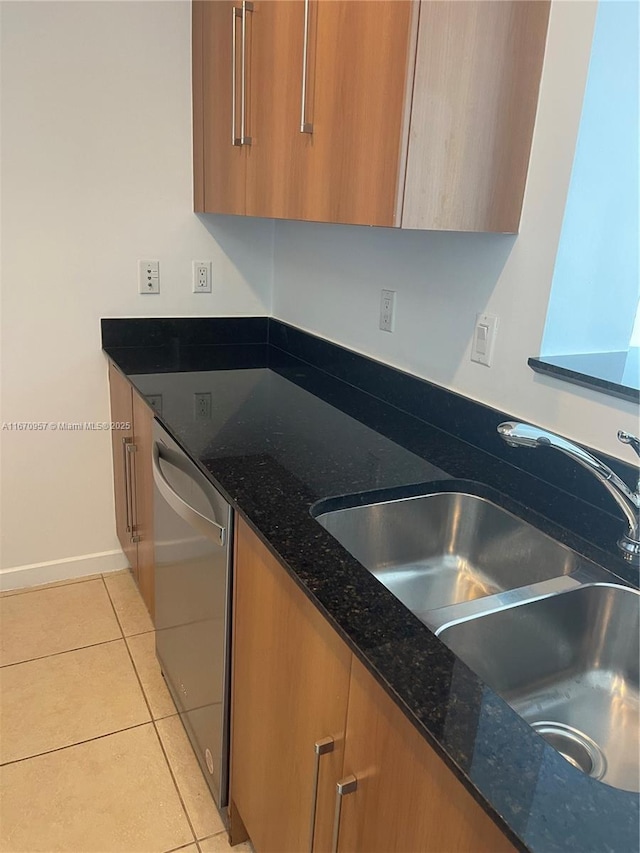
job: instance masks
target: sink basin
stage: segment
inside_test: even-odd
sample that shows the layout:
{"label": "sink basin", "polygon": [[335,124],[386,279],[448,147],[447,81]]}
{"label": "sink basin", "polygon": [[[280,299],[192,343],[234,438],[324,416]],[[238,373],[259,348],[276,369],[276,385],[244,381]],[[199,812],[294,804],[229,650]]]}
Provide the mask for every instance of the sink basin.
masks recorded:
{"label": "sink basin", "polygon": [[592,776],[614,787],[635,792],[640,792],[639,666],[640,594],[634,590],[614,585],[586,585],[574,590],[489,613],[440,629],[439,636],[461,659],[572,764]]}
{"label": "sink basin", "polygon": [[569,574],[575,570],[577,559],[572,551],[486,499],[471,494],[448,492],[334,510],[315,517],[334,537],[416,615],[438,608],[468,601]]}

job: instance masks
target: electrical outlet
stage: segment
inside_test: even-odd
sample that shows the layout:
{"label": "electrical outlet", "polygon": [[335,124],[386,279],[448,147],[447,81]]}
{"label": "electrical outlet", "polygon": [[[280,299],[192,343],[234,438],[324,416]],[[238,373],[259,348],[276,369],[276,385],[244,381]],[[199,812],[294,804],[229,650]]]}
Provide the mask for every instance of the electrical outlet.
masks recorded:
{"label": "electrical outlet", "polygon": [[160,292],[159,279],[159,261],[155,260],[139,260],[139,294],[157,294]]}
{"label": "electrical outlet", "polygon": [[211,270],[211,262],[207,261],[193,261],[193,293],[211,293],[212,289]]}
{"label": "electrical outlet", "polygon": [[212,397],[211,392],[194,393],[194,395],[194,414],[196,420],[211,420],[212,412]]}
{"label": "electrical outlet", "polygon": [[384,331],[390,332],[394,332],[395,310],[395,302],[396,292],[391,290],[382,290],[381,294],[380,313],[379,328]]}

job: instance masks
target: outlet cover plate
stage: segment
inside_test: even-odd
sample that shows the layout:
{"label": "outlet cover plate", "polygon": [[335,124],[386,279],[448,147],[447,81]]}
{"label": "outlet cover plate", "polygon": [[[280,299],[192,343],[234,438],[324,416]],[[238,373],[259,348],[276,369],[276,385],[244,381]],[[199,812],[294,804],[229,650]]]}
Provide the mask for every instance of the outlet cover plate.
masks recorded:
{"label": "outlet cover plate", "polygon": [[193,261],[193,293],[212,293],[212,284],[211,261]]}
{"label": "outlet cover plate", "polygon": [[194,393],[194,412],[195,420],[202,421],[211,420],[212,414],[212,396],[211,392]]}
{"label": "outlet cover plate", "polygon": [[138,282],[140,294],[159,294],[160,290],[159,279],[159,260],[140,260],[138,263]]}
{"label": "outlet cover plate", "polygon": [[383,289],[381,292],[379,328],[384,331],[390,332],[394,332],[395,312],[395,305],[396,291]]}

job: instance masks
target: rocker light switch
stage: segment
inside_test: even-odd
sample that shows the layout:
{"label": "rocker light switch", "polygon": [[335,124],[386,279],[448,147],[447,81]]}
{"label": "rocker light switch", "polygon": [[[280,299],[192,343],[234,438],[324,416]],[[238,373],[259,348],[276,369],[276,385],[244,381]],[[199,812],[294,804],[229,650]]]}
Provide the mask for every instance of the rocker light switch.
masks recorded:
{"label": "rocker light switch", "polygon": [[471,360],[486,366],[491,366],[496,333],[498,322],[498,317],[493,315],[485,314],[478,314],[476,318],[476,322],[471,355]]}

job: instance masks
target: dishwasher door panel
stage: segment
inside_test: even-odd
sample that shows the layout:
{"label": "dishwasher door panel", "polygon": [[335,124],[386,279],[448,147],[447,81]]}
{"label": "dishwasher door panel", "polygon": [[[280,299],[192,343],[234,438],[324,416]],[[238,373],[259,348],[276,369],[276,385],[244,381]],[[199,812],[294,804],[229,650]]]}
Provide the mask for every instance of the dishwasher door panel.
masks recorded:
{"label": "dishwasher door panel", "polygon": [[155,497],[156,651],[162,670],[213,796],[220,807],[226,805],[228,782],[228,734],[230,569],[232,512],[230,507],[204,478],[200,471],[186,457],[176,459],[177,445],[157,427],[155,460],[167,484],[183,501],[203,515],[225,528],[225,543],[222,547],[187,523],[167,502],[156,486]]}

